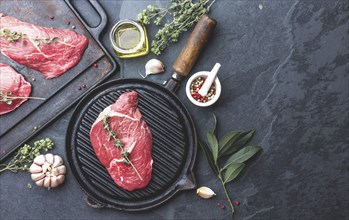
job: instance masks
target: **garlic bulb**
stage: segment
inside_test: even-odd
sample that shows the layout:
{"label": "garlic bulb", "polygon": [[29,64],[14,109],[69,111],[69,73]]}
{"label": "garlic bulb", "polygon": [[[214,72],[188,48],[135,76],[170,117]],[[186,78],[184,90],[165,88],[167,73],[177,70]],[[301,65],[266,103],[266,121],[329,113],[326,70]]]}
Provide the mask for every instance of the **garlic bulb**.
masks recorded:
{"label": "garlic bulb", "polygon": [[145,66],[145,71],[146,75],[144,76],[140,74],[143,78],[145,78],[149,75],[152,74],[156,74],[164,72],[164,67],[163,63],[159,60],[155,59],[152,59],[148,61]]}
{"label": "garlic bulb", "polygon": [[201,197],[205,199],[208,199],[216,195],[210,188],[206,187],[201,187],[197,189],[197,194]]}
{"label": "garlic bulb", "polygon": [[32,165],[30,167],[29,172],[30,170],[32,180],[36,183],[36,185],[50,188],[54,188],[63,183],[65,179],[66,168],[63,164],[63,160],[60,156],[51,154],[47,154],[45,155],[40,155],[35,158]]}

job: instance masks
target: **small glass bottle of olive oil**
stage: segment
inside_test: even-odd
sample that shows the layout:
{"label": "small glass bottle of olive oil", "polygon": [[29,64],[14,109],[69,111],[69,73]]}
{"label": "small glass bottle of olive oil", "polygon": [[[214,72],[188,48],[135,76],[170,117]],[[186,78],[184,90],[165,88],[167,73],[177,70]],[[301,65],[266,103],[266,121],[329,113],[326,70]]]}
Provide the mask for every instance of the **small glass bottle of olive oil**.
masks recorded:
{"label": "small glass bottle of olive oil", "polygon": [[145,55],[149,53],[149,48],[147,35],[146,30],[141,24],[132,20],[122,20],[115,24],[110,33],[110,40],[113,48],[117,56],[121,58],[128,58],[137,57]]}

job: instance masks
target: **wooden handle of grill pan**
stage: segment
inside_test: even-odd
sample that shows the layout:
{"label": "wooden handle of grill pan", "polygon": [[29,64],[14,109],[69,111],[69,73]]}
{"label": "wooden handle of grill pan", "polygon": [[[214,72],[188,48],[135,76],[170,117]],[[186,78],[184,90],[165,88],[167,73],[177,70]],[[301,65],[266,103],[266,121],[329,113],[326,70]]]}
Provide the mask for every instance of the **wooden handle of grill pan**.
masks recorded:
{"label": "wooden handle of grill pan", "polygon": [[206,15],[203,15],[198,22],[190,36],[186,42],[184,47],[178,57],[173,66],[173,70],[178,74],[184,77],[188,75],[190,71],[196,62],[202,50],[207,43],[210,37],[213,33],[215,27],[217,23],[215,19],[210,18]]}

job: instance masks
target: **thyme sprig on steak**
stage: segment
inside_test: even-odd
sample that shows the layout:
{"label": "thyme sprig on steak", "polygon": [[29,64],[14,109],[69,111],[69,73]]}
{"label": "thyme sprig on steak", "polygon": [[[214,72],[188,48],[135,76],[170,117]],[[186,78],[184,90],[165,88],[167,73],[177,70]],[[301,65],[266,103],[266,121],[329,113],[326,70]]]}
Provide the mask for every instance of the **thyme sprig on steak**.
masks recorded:
{"label": "thyme sprig on steak", "polygon": [[126,151],[123,147],[123,144],[119,138],[118,138],[113,130],[111,130],[108,120],[110,117],[109,115],[105,115],[103,119],[103,127],[107,132],[108,130],[109,136],[108,141],[112,141],[111,140],[112,137],[114,141],[114,146],[118,147],[121,151],[121,155],[123,159],[123,161],[122,162],[128,165],[131,165],[132,167],[135,171],[140,179],[143,181],[143,180],[139,173],[129,158],[130,153]]}
{"label": "thyme sprig on steak", "polygon": [[[2,28],[0,31],[0,36],[5,38],[6,40],[10,42],[14,42],[19,40],[23,41],[24,37],[25,39],[26,34],[14,31],[12,33],[9,29],[5,28]],[[57,37],[49,38],[41,38],[35,37],[37,38],[28,38],[32,40],[37,47],[38,45],[39,47],[40,43],[48,44],[54,42],[55,42],[59,39]]]}
{"label": "thyme sprig on steak", "polygon": [[5,38],[10,42],[16,41],[18,40],[22,40],[24,38],[25,34],[17,32],[16,31],[12,32],[8,29],[6,28],[2,28],[0,31],[0,36]]}
{"label": "thyme sprig on steak", "polygon": [[13,100],[18,99],[30,99],[45,100],[45,98],[35,97],[18,96],[13,96],[12,92],[11,91],[7,91],[3,93],[3,92],[0,91],[0,102],[5,102],[6,104],[11,105]]}

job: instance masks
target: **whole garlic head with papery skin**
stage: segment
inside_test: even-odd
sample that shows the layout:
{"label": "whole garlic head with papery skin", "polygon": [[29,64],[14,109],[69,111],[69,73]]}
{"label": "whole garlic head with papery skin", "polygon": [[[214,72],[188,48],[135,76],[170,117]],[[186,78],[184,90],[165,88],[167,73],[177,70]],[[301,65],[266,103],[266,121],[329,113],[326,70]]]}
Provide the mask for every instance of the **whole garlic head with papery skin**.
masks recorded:
{"label": "whole garlic head with papery skin", "polygon": [[63,164],[63,160],[60,156],[51,154],[47,154],[45,155],[40,155],[35,158],[32,165],[30,166],[29,171],[30,171],[32,180],[36,183],[36,185],[50,188],[54,188],[63,183],[65,179],[66,168]]}

